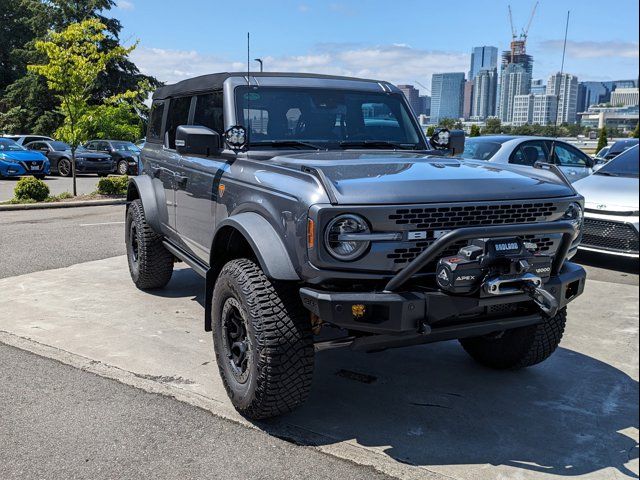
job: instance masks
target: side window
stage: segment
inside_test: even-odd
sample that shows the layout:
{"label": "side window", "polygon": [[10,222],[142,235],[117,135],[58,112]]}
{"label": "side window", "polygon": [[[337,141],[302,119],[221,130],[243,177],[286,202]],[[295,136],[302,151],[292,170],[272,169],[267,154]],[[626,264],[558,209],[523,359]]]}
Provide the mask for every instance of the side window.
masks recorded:
{"label": "side window", "polygon": [[39,142],[34,142],[27,145],[26,146],[27,149],[30,150],[40,150],[41,147],[42,149],[43,144]]}
{"label": "side window", "polygon": [[193,124],[207,127],[221,134],[223,133],[224,129],[223,107],[222,92],[214,92],[212,93],[197,96]]}
{"label": "side window", "polygon": [[165,136],[168,141],[168,148],[175,149],[175,138],[177,127],[179,126],[188,124],[190,106],[192,97],[181,97],[179,98],[171,99],[169,105],[169,110],[165,130]]}
{"label": "side window", "polygon": [[97,142],[96,145],[96,149],[101,152],[107,152],[110,150],[108,142]]}
{"label": "side window", "polygon": [[162,123],[165,107],[165,101],[157,101],[153,103],[150,114],[147,135],[147,140],[162,140]]}
{"label": "side window", "polygon": [[531,142],[526,142],[518,146],[511,155],[509,162],[510,163],[519,165],[532,166],[539,161],[544,162],[548,162],[548,156],[543,141],[529,141]]}
{"label": "side window", "polygon": [[86,149],[91,150],[96,150],[96,142],[88,142],[85,146]]}
{"label": "side window", "polygon": [[558,143],[556,143],[554,150],[554,160],[558,166],[577,167],[581,167],[586,168],[591,166],[591,163],[587,156],[572,146]]}

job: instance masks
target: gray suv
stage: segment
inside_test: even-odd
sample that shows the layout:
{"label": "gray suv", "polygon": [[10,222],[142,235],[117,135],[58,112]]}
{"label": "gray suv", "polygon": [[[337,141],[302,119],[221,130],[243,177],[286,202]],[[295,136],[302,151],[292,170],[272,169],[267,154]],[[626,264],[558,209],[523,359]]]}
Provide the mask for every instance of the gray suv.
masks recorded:
{"label": "gray suv", "polygon": [[443,129],[426,139],[402,93],[388,82],[321,75],[220,73],[186,80],[155,91],[142,161],[143,175],[130,179],[126,217],[126,245],[131,276],[138,289],[157,289],[168,285],[176,261],[183,261],[205,279],[205,331],[212,331],[218,367],[231,401],[240,413],[254,420],[283,414],[302,404],[309,394],[314,362],[314,344],[333,331],[333,341],[349,343],[352,349],[370,351],[456,339],[476,361],[498,369],[523,368],[546,360],[558,346],[566,323],[566,305],[584,291],[585,271],[567,260],[575,253],[581,236],[583,201],[554,165],[539,164],[537,169],[451,158],[463,150],[464,136]]}

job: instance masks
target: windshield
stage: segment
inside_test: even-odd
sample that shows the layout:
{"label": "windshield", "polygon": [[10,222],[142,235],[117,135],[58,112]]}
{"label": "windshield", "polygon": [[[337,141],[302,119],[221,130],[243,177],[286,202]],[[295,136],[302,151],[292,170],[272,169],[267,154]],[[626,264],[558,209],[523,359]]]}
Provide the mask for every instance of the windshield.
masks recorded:
{"label": "windshield", "polygon": [[639,177],[639,147],[637,146],[627,150],[615,158],[611,160],[596,172],[596,174],[613,176],[634,177]]}
{"label": "windshield", "polygon": [[55,141],[54,142],[50,142],[51,147],[56,151],[64,151],[69,150],[72,148],[67,144],[63,142]]}
{"label": "windshield", "polygon": [[25,149],[14,141],[7,138],[0,138],[0,152],[9,151],[20,151],[25,150]]}
{"label": "windshield", "polygon": [[112,142],[112,147],[117,151],[133,152],[137,153],[141,151],[140,150],[137,146],[130,142]]}
{"label": "windshield", "polygon": [[342,148],[379,147],[418,149],[425,149],[422,136],[400,94],[329,89],[283,87],[238,87],[235,92],[237,115],[249,132],[250,145],[278,148],[284,146],[308,148]]}
{"label": "windshield", "polygon": [[491,159],[501,147],[502,143],[498,141],[479,138],[469,138],[465,143],[465,147],[461,157],[466,159],[487,160]]}

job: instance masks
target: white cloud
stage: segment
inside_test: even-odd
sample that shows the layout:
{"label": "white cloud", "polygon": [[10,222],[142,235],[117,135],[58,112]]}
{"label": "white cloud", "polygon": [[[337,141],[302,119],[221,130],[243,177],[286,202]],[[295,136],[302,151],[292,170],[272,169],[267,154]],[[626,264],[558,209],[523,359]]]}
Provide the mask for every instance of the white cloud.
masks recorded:
{"label": "white cloud", "polygon": [[[585,59],[609,57],[635,58],[639,58],[639,47],[638,43],[629,42],[607,41],[600,42],[592,41],[567,41],[567,54],[572,57]],[[561,50],[563,46],[563,40],[549,40],[540,43],[542,49],[551,50]]]}
{"label": "white cloud", "polygon": [[122,10],[130,11],[134,9],[135,7],[134,3],[130,1],[126,0],[118,0],[117,3],[117,8],[118,8]]}
{"label": "white cloud", "polygon": [[[352,44],[321,44],[305,55],[263,57],[265,71],[307,72],[372,78],[389,81],[393,83],[414,83],[418,81],[429,86],[432,74],[442,72],[466,72],[469,64],[469,55],[456,52],[434,51],[413,48],[405,44],[371,46]],[[169,50],[140,46],[132,54],[132,59],[145,74],[153,75],[163,82],[171,83],[202,74],[224,71],[246,71],[246,64],[242,61],[236,61],[213,55],[202,54],[196,51]]]}

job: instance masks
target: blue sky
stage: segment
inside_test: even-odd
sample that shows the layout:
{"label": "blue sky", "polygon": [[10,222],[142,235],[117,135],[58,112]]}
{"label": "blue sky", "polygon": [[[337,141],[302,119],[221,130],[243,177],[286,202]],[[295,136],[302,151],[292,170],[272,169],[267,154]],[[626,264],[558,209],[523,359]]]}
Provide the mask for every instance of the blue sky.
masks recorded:
{"label": "blue sky", "polygon": [[[129,43],[139,39],[139,46],[132,56],[142,70],[167,82],[173,82],[196,75],[218,71],[246,69],[246,32],[250,30],[252,38],[252,58],[263,57],[266,71],[305,71],[374,77],[398,83],[413,83],[417,80],[430,88],[431,73],[453,71],[468,71],[470,51],[473,46],[493,45],[502,50],[508,48],[510,34],[507,5],[512,4],[515,25],[519,32],[526,25],[534,2],[529,0],[460,0],[456,2],[367,0],[353,1],[310,1],[286,0],[226,2],[206,0],[120,0],[111,14],[120,19],[124,27],[122,38]],[[580,80],[608,80],[638,77],[638,0],[607,2],[600,0],[541,0],[529,33],[528,52],[534,56],[534,78],[545,78],[560,68],[562,41],[567,10],[571,11],[569,38],[565,71],[577,75]]]}

